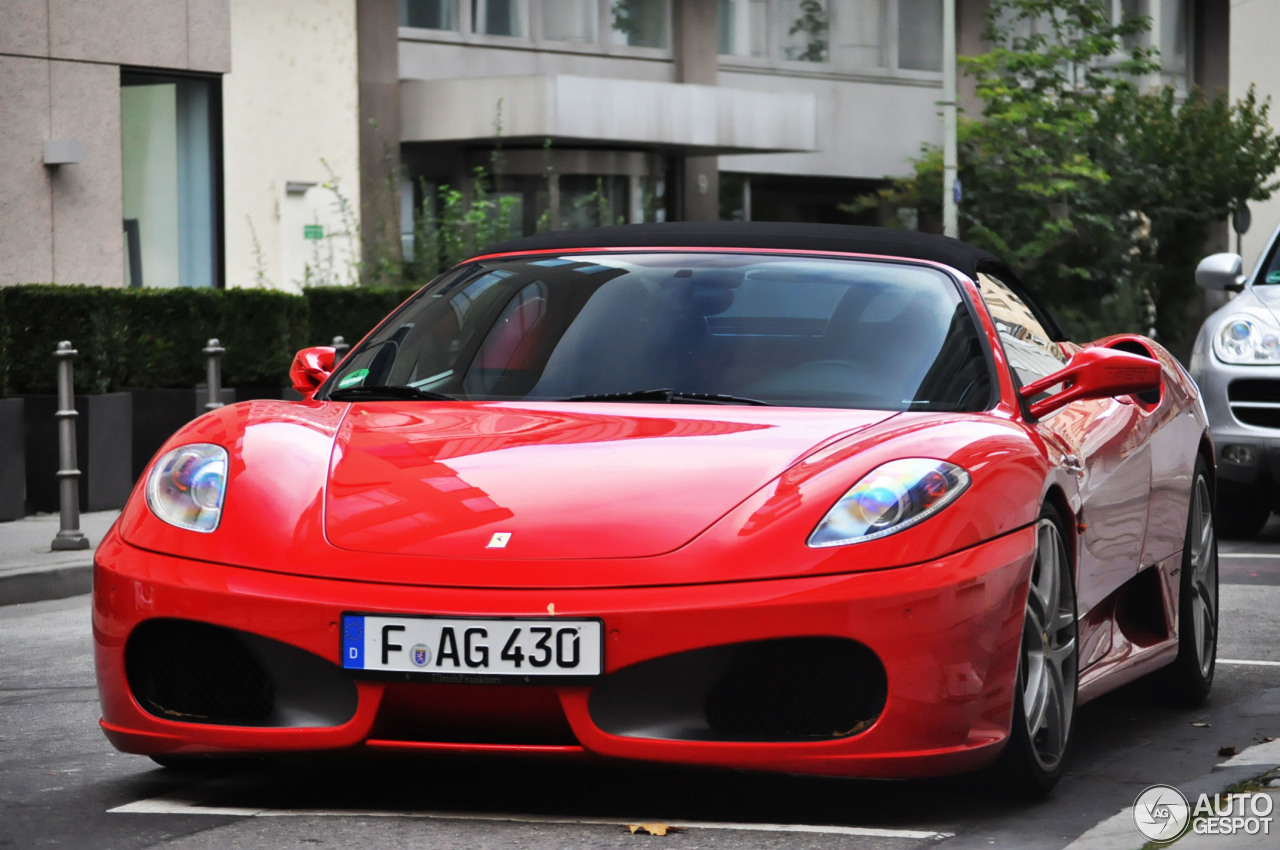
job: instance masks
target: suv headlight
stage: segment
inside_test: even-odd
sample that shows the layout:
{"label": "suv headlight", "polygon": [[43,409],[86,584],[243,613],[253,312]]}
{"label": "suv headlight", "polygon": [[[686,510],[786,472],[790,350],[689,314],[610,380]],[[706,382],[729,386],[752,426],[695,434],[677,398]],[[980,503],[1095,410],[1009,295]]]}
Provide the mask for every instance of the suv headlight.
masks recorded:
{"label": "suv headlight", "polygon": [[148,506],[159,519],[177,527],[199,532],[213,532],[218,526],[225,495],[228,458],[225,448],[212,444],[192,444],[173,449],[162,456],[152,468],[147,480],[145,492]]}
{"label": "suv headlight", "polygon": [[1221,362],[1240,365],[1264,365],[1280,363],[1280,330],[1256,317],[1239,315],[1227,318],[1220,326],[1213,340],[1214,353]]}
{"label": "suv headlight", "polygon": [[878,467],[860,480],[831,508],[809,537],[808,546],[818,548],[844,545],[881,538],[913,526],[935,514],[951,503],[969,486],[971,479],[964,469],[950,462],[934,459],[912,458],[892,461]]}

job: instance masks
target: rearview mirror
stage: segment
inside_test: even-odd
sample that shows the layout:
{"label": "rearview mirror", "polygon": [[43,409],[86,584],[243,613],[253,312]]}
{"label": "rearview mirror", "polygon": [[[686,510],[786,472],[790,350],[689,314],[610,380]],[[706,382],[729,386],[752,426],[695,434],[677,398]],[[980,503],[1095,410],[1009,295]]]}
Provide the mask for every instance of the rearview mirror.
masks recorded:
{"label": "rearview mirror", "polygon": [[330,375],[334,367],[336,351],[332,346],[318,346],[300,350],[296,355],[290,368],[290,376],[293,388],[305,398],[310,399],[318,388]]}
{"label": "rearview mirror", "polygon": [[[1105,398],[1146,392],[1160,388],[1163,372],[1161,364],[1156,360],[1132,353],[1105,348],[1092,347],[1078,352],[1062,370],[1022,387],[1020,395],[1030,403],[1030,412],[1033,417],[1040,418],[1074,401]],[[1032,398],[1059,384],[1063,388],[1053,395],[1032,403]]]}
{"label": "rearview mirror", "polygon": [[1242,271],[1242,259],[1239,254],[1227,253],[1217,253],[1204,258],[1198,265],[1195,274],[1196,283],[1207,290],[1239,292],[1244,288],[1245,278]]}

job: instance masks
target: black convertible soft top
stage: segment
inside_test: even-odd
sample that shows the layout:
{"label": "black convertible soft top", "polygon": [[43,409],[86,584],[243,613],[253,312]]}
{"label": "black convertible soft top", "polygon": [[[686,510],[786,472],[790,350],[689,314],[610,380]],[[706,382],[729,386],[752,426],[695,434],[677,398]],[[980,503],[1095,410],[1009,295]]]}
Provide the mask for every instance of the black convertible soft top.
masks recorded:
{"label": "black convertible soft top", "polygon": [[1005,269],[1005,265],[992,254],[961,241],[939,235],[877,227],[845,225],[774,222],[674,222],[612,226],[553,232],[504,242],[485,250],[485,254],[522,252],[577,248],[755,248],[888,255],[943,263],[973,278],[980,266]]}

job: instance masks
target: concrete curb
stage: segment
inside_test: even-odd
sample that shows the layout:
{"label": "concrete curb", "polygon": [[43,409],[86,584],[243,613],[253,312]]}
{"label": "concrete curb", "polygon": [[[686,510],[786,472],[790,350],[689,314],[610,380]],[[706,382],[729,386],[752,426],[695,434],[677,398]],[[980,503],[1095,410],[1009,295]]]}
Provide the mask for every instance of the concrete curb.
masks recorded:
{"label": "concrete curb", "polygon": [[31,602],[60,599],[87,593],[92,589],[92,563],[60,567],[50,569],[0,576],[0,606],[20,604]]}
{"label": "concrete curb", "polygon": [[90,544],[90,548],[76,551],[51,551],[51,544],[60,527],[60,517],[56,514],[37,514],[10,522],[0,523],[0,606],[11,605],[64,598],[86,593],[91,590],[94,549],[107,533],[119,514],[118,510],[81,513],[80,530]]}

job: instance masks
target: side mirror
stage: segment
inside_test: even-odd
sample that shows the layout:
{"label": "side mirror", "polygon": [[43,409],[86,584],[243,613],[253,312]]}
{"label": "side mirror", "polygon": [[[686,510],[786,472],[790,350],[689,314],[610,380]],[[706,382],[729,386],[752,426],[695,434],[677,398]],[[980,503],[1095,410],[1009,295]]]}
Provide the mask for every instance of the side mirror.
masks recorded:
{"label": "side mirror", "polygon": [[[1074,401],[1107,398],[1160,389],[1163,373],[1162,365],[1156,360],[1132,353],[1105,348],[1094,347],[1081,350],[1059,371],[1025,386],[1020,391],[1021,396],[1030,403],[1030,412],[1033,417],[1040,418]],[[1039,401],[1031,402],[1034,397],[1059,384],[1063,387],[1055,394]]]}
{"label": "side mirror", "polygon": [[307,399],[311,399],[317,388],[330,376],[335,364],[335,349],[330,346],[318,346],[301,350],[295,356],[290,369],[290,376],[293,388]]}
{"label": "side mirror", "polygon": [[1227,253],[1218,253],[1206,257],[1199,263],[1195,272],[1195,279],[1198,285],[1208,290],[1238,292],[1244,288],[1245,278],[1242,272],[1242,259],[1239,254]]}

